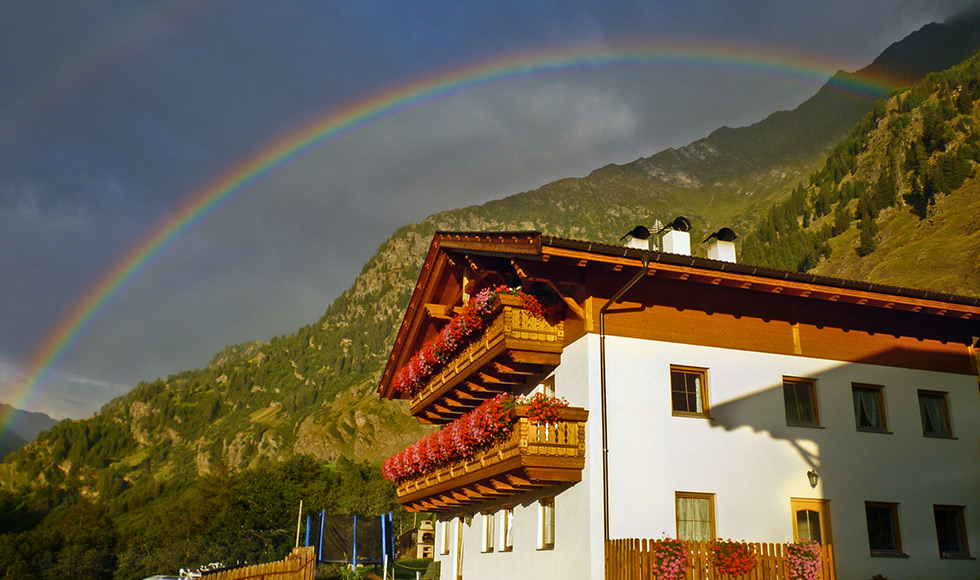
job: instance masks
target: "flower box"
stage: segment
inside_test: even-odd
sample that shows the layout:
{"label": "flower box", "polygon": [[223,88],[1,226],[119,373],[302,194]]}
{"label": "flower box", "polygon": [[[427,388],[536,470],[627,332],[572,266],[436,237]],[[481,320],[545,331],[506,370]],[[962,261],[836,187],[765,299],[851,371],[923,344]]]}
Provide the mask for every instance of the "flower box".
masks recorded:
{"label": "flower box", "polygon": [[517,421],[506,437],[466,458],[433,470],[422,476],[402,481],[397,486],[398,501],[409,511],[443,511],[471,503],[479,503],[498,496],[514,495],[530,489],[580,481],[585,461],[585,427],[589,411],[579,408],[562,408],[558,419],[554,424],[538,423],[529,420],[527,406],[517,406],[512,411]]}

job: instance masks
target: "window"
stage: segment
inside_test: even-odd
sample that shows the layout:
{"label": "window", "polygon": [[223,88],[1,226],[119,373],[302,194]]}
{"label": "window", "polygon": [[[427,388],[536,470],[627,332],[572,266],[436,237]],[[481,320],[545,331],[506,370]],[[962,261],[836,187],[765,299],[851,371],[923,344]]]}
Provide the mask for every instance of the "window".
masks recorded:
{"label": "window", "polygon": [[672,411],[674,415],[685,416],[695,416],[708,417],[708,407],[706,393],[706,369],[671,366],[670,370]]}
{"label": "window", "polygon": [[818,543],[822,543],[822,539],[820,523],[820,515],[818,511],[805,509],[797,511],[796,516],[796,522],[798,541],[813,541]]}
{"label": "window", "polygon": [[449,554],[450,550],[450,523],[447,519],[440,522],[440,526],[442,530],[441,535],[442,543],[440,547],[440,553],[444,555]]}
{"label": "window", "polygon": [[553,549],[555,544],[555,507],[554,498],[545,498],[540,501],[540,520],[541,524],[540,537],[540,549]]}
{"label": "window", "polygon": [[927,391],[919,390],[918,395],[919,406],[924,436],[952,437],[947,400],[947,394],[942,392]]}
{"label": "window", "polygon": [[715,538],[714,523],[714,495],[705,493],[675,492],[677,539],[693,541],[709,541]]}
{"label": "window", "polygon": [[940,554],[941,558],[970,558],[967,541],[964,512],[964,508],[960,506],[946,506],[936,505],[934,508],[937,536]]}
{"label": "window", "polygon": [[783,377],[783,391],[787,425],[808,426],[819,426],[819,421],[816,400],[816,386],[815,381],[808,379],[789,378]]}
{"label": "window", "polygon": [[872,556],[903,555],[898,522],[898,503],[865,502],[870,552]]}
{"label": "window", "polygon": [[514,517],[513,508],[504,508],[502,512],[501,543],[501,551],[511,551],[513,548],[513,519]]}
{"label": "window", "polygon": [[884,411],[883,386],[853,384],[852,389],[856,425],[858,430],[886,432],[887,428]]}
{"label": "window", "polygon": [[454,556],[455,572],[456,580],[462,580],[463,564],[463,529],[464,521],[463,517],[458,517],[456,520],[456,528],[457,532],[456,537],[456,548]]}
{"label": "window", "polygon": [[546,396],[551,397],[555,397],[555,377],[551,376],[544,380],[540,385],[542,393]]}
{"label": "window", "polygon": [[483,535],[484,539],[483,544],[483,552],[492,552],[494,549],[494,534],[495,512],[483,513]]}

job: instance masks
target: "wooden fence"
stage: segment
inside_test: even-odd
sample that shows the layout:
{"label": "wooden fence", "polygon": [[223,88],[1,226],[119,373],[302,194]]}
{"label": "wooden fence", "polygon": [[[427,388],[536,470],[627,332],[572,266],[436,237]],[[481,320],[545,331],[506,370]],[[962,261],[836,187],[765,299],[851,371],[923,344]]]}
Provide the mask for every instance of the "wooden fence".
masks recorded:
{"label": "wooden fence", "polygon": [[205,580],[314,580],[316,564],[315,547],[296,547],[289,556],[284,560],[276,562],[253,565],[218,572],[204,576]]}
{"label": "wooden fence", "polygon": [[[756,568],[743,576],[734,576],[718,572],[711,563],[710,542],[684,542],[690,555],[689,565],[684,580],[790,580],[786,564],[786,544],[749,543],[756,549]],[[606,580],[655,580],[652,552],[659,540],[619,539],[607,541],[605,550],[606,564]],[[832,545],[823,547],[820,561],[823,580],[836,580]]]}

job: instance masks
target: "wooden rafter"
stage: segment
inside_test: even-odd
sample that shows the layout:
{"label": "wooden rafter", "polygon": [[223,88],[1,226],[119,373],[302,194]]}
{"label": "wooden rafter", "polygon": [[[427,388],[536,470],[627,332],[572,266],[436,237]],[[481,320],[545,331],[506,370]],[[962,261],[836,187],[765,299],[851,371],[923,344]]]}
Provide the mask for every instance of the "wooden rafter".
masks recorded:
{"label": "wooden rafter", "polygon": [[503,374],[487,370],[482,370],[475,375],[483,384],[490,385],[502,385],[513,386],[523,384],[522,380],[515,379],[512,375]]}
{"label": "wooden rafter", "polygon": [[508,361],[495,360],[491,365],[492,370],[497,373],[511,375],[526,375],[528,376],[540,373],[540,366],[527,363],[523,363]]}

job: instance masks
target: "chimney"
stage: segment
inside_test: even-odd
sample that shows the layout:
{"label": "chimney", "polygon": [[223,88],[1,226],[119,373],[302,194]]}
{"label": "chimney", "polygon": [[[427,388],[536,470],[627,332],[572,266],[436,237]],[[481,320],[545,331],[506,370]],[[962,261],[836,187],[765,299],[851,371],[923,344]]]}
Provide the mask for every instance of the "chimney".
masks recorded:
{"label": "chimney", "polygon": [[686,255],[691,256],[690,232],[686,231],[681,231],[677,229],[673,229],[664,235],[661,242],[663,251],[670,253]]}
{"label": "chimney", "polygon": [[638,249],[643,250],[647,250],[651,249],[650,244],[651,241],[650,238],[645,239],[641,238],[635,237],[630,236],[626,243],[626,247]]}
{"label": "chimney", "polygon": [[736,263],[736,251],[734,242],[714,239],[707,245],[707,257],[711,259],[729,262]]}

